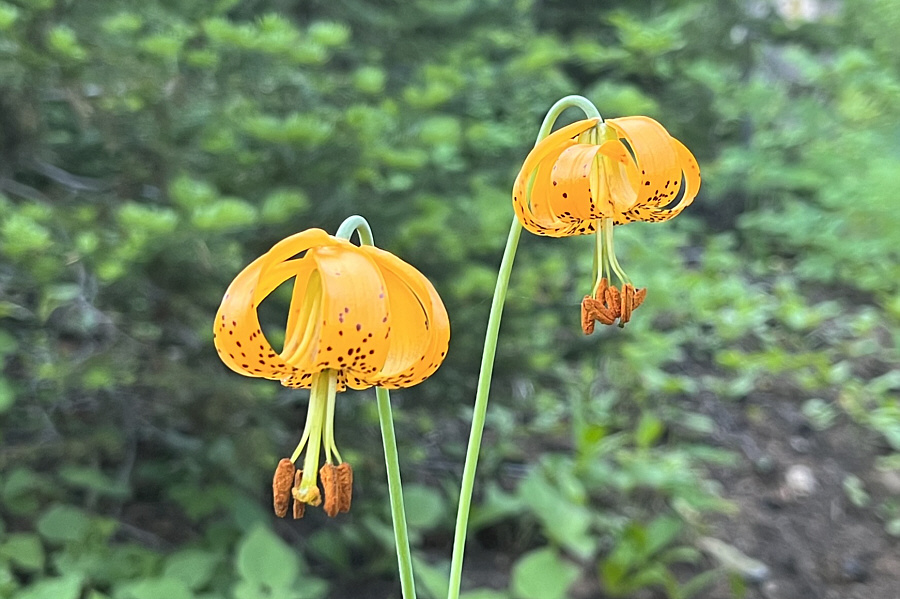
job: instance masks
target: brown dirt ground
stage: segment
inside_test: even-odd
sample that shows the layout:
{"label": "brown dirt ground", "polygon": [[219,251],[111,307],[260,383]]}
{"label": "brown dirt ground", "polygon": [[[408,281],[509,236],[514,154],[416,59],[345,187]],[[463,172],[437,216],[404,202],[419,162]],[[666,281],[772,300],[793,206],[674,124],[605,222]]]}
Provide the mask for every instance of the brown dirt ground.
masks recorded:
{"label": "brown dirt ground", "polygon": [[[735,502],[740,512],[717,520],[710,534],[736,547],[749,556],[763,561],[771,570],[767,581],[747,587],[746,599],[900,599],[900,540],[886,534],[883,522],[876,516],[875,507],[888,498],[900,498],[900,483],[874,468],[874,460],[888,448],[872,433],[844,419],[824,431],[813,430],[800,410],[802,400],[773,395],[754,395],[741,404],[729,404],[709,398],[698,407],[717,422],[716,442],[737,452],[742,460],[736,468],[722,469],[712,474],[723,484],[725,497]],[[807,465],[815,479],[815,489],[809,494],[792,493],[784,475],[794,465]],[[852,505],[842,483],[851,473],[862,480],[871,500],[866,508]],[[725,583],[703,594],[705,598],[718,599],[732,597]]]}

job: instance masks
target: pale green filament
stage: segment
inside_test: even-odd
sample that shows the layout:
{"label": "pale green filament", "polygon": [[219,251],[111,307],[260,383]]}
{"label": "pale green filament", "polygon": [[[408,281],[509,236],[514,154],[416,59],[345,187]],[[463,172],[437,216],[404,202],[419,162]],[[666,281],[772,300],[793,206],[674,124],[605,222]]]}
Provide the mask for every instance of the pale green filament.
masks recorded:
{"label": "pale green filament", "polygon": [[606,250],[607,258],[612,269],[619,278],[623,284],[631,284],[630,280],[622,268],[619,264],[614,251],[613,240],[613,229],[614,225],[611,218],[604,218],[602,221],[602,226],[606,243]]}
{"label": "pale green filament", "polygon": [[[321,276],[318,270],[313,270],[310,275],[303,302],[297,317],[297,324],[287,333],[292,336],[286,341],[281,355],[284,362],[294,364],[298,361],[309,351],[310,347],[318,337],[317,322],[322,300],[323,290]],[[296,327],[301,326],[301,322],[303,327],[302,332],[302,337],[299,336]]]}
{"label": "pale green filament", "polygon": [[310,433],[313,411],[312,390],[308,407],[306,422],[301,439],[294,451],[291,457],[291,462],[295,463],[301,454],[308,440]]}
{"label": "pale green filament", "polygon": [[594,277],[595,283],[591,295],[596,299],[603,299],[596,297],[600,286],[600,282],[603,278],[607,277],[610,272],[609,265],[605,250],[604,239],[602,229],[602,225],[598,224],[596,234],[595,232]]}
{"label": "pale green filament", "polygon": [[336,399],[336,376],[332,376],[328,378],[327,401],[325,421],[324,444],[326,463],[332,464],[332,453],[334,454],[339,464],[343,462],[335,443],[334,434],[334,428],[333,424]]}
{"label": "pale green filament", "polygon": [[[448,599],[459,599],[465,543],[476,470],[486,416],[490,386],[502,311],[505,302],[511,270],[522,229],[518,219],[514,216],[503,255],[490,311],[475,401],[473,417],[462,480],[451,564]],[[570,107],[580,108],[590,118],[602,118],[593,103],[580,96],[567,96],[554,104],[548,112],[539,131],[536,144],[549,135],[557,119],[564,110]]]}
{"label": "pale green filament", "polygon": [[320,495],[317,483],[323,430],[326,426],[328,395],[334,393],[336,388],[330,379],[336,378],[336,371],[327,369],[313,375],[313,380],[310,395],[310,409],[308,415],[309,431],[308,446],[304,457],[302,478],[298,489],[293,491],[295,500],[316,505],[320,502]]}

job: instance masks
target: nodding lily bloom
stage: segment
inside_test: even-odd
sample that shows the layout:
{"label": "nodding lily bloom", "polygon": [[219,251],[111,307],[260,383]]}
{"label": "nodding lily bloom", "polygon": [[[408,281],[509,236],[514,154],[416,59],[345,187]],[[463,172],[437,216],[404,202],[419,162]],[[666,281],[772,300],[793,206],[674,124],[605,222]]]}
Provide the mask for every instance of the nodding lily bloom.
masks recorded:
{"label": "nodding lily bloom", "polygon": [[[592,234],[597,236],[595,263],[596,276],[592,293],[584,298],[582,305],[582,324],[585,334],[593,332],[595,320],[610,326],[618,319],[622,327],[646,296],[646,289],[636,290],[616,259],[612,243],[613,227],[637,221],[658,222],[671,219],[693,202],[700,185],[699,167],[691,152],[654,120],[643,116],[604,120],[596,118],[582,120],[562,128],[543,139],[532,149],[516,179],[513,190],[513,207],[522,226],[534,234],[555,237]],[[621,289],[608,283],[614,274],[622,283]]]}
{"label": "nodding lily bloom", "polygon": [[[220,358],[230,368],[241,375],[279,380],[286,387],[311,388],[307,421],[301,440],[292,457],[281,460],[273,480],[275,513],[285,516],[291,495],[294,499],[294,517],[301,517],[306,504],[318,505],[323,501],[318,486],[320,447],[324,441],[325,465],[320,469],[326,511],[330,516],[349,509],[353,470],[341,458],[334,440],[333,422],[336,393],[348,387],[358,389],[379,386],[392,389],[411,386],[427,379],[442,363],[449,344],[449,321],[444,305],[430,282],[414,268],[390,253],[369,245],[359,246],[315,228],[285,238],[245,268],[229,286],[214,321],[214,342]],[[283,350],[275,351],[261,329],[257,312],[261,302],[287,280],[293,280],[293,290],[286,325]],[[302,470],[295,470],[294,464],[306,448]]]}

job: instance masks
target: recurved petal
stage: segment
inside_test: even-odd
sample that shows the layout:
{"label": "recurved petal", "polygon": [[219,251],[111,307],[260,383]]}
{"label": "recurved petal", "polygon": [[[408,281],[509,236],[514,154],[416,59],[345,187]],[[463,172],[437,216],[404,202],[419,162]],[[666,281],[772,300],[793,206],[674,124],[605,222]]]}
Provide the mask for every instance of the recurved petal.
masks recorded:
{"label": "recurved petal", "polygon": [[[271,287],[265,294],[257,294],[257,289],[261,287],[259,278],[267,265],[262,257],[252,263],[239,274],[228,288],[216,316],[214,328],[214,343],[221,359],[228,367],[242,375],[275,379],[279,379],[291,372],[292,368],[280,359],[262,332],[257,315],[258,301],[254,299],[257,295],[264,297],[279,284],[270,279],[265,287]],[[285,280],[291,275],[285,272]]]}
{"label": "recurved petal", "polygon": [[568,148],[562,152],[556,162],[553,179],[553,188],[548,190],[554,213],[563,220],[595,220],[599,211],[595,198],[598,190],[592,189],[592,176],[593,168],[600,146],[583,144],[579,144]]}
{"label": "recurved petal", "polygon": [[450,328],[446,309],[432,284],[416,269],[392,254],[374,247],[367,246],[362,249],[376,261],[385,280],[391,315],[388,357],[380,371],[365,379],[372,384],[388,388],[406,387],[423,381],[435,371],[443,361],[449,344]]}
{"label": "recurved petal", "polygon": [[[292,337],[309,338],[309,343],[286,343],[286,347],[293,348],[292,352],[283,354],[285,361],[303,372],[317,372],[326,368],[346,371],[348,385],[357,389],[369,386],[353,379],[360,374],[378,372],[386,359],[389,314],[384,281],[375,262],[363,251],[348,242],[343,242],[338,245],[310,249],[309,256],[317,264],[309,284],[315,284],[315,276],[319,277],[321,288],[321,302],[311,319],[298,318]],[[307,330],[314,327],[311,335]]]}
{"label": "recurved petal", "polygon": [[568,235],[577,224],[571,218],[562,219],[553,205],[553,198],[556,194],[555,190],[558,183],[554,168],[558,157],[567,149],[575,145],[571,140],[564,140],[561,144],[551,150],[531,171],[530,179],[517,180],[514,187],[514,208],[519,219],[525,229],[535,234],[558,237]]}
{"label": "recurved petal", "polygon": [[[617,119],[611,119],[607,122],[628,144],[633,152],[636,165],[640,171],[641,179],[634,206],[661,206],[669,203],[676,193],[681,183],[682,170],[673,138],[667,132],[658,122],[648,117],[636,116]],[[623,209],[632,208],[623,206]]]}
{"label": "recurved petal", "polygon": [[682,190],[680,194],[670,194],[670,199],[663,207],[647,206],[629,211],[624,214],[623,218],[629,220],[638,220],[652,222],[663,222],[676,216],[693,202],[699,190],[701,179],[698,165],[690,151],[679,141],[673,138],[672,142],[678,154],[681,167],[683,169]]}
{"label": "recurved petal", "polygon": [[241,271],[228,288],[216,316],[214,327],[214,342],[220,357],[229,368],[243,375],[283,380],[292,376],[311,378],[309,375],[297,374],[295,368],[284,361],[272,347],[261,330],[257,313],[259,305],[272,291],[285,281],[296,275],[303,259],[289,259],[314,247],[335,244],[336,240],[320,229],[311,229],[285,238]]}
{"label": "recurved petal", "polygon": [[513,203],[516,214],[523,226],[532,233],[557,237],[571,234],[578,227],[578,223],[560,221],[551,206],[543,201],[552,196],[552,168],[558,156],[569,147],[578,144],[573,138],[596,125],[599,119],[586,119],[562,128],[542,140],[531,150],[517,177],[513,187]]}

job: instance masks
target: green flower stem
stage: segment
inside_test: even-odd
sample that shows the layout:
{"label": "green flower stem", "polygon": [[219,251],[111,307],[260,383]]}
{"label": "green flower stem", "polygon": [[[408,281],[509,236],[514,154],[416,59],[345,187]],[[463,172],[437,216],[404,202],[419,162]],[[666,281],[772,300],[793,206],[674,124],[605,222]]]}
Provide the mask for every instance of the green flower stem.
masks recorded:
{"label": "green flower stem", "polygon": [[[522,228],[518,220],[514,216],[500,267],[489,316],[476,395],[472,422],[462,480],[454,540],[449,583],[448,599],[458,599],[460,594],[463,558],[476,470],[486,417],[490,387],[502,312],[507,294],[509,280]],[[536,144],[548,135],[560,114],[569,107],[578,107],[590,118],[602,118],[593,103],[580,96],[567,96],[554,104],[548,112],[538,133]]]}
{"label": "green flower stem", "polygon": [[389,492],[401,583],[402,595],[404,599],[416,599],[411,555],[399,467],[399,461],[390,403],[389,390],[376,386],[376,397],[385,455]]}
{"label": "green flower stem", "polygon": [[501,263],[489,317],[476,395],[473,417],[464,468],[456,524],[450,574],[448,599],[459,599],[463,557],[477,462],[480,450],[488,403],[488,399],[502,310],[505,302],[512,267],[522,229],[518,219],[514,217]]}
{"label": "green flower stem", "polygon": [[[384,450],[393,525],[402,595],[404,599],[416,599],[411,552],[401,483],[398,453],[388,389],[376,387],[376,398]],[[355,231],[358,235],[361,245],[375,245],[370,225],[365,218],[355,215],[344,220],[334,237],[349,240]]]}
{"label": "green flower stem", "polygon": [[349,240],[354,232],[358,233],[361,245],[369,245],[374,246],[374,241],[372,231],[370,225],[364,217],[358,215],[354,215],[347,218],[343,221],[335,235],[335,237]]}

